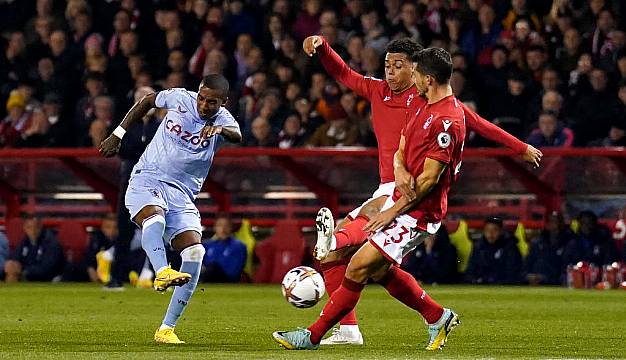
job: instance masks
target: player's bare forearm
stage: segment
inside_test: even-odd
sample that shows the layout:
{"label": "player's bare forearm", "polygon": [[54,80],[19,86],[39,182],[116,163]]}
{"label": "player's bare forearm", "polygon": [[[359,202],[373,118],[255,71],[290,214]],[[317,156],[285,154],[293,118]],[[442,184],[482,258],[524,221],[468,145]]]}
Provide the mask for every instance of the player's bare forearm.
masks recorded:
{"label": "player's bare forearm", "polygon": [[223,127],[222,130],[221,134],[228,142],[235,143],[241,143],[242,139],[242,136],[239,130],[239,129],[227,127]]}
{"label": "player's bare forearm", "polygon": [[427,158],[424,166],[424,170],[415,180],[415,196],[412,198],[403,195],[388,209],[382,211],[371,219],[364,228],[364,231],[372,232],[377,231],[385,227],[398,216],[413,208],[417,204],[434,188],[439,181],[441,175],[446,168],[446,164]]}
{"label": "player's bare forearm", "polygon": [[220,126],[215,126],[207,123],[201,131],[201,137],[207,139],[213,136],[218,135],[223,135],[224,139],[232,143],[240,143],[242,140],[242,136],[238,127],[234,127],[226,126],[228,127]]}
{"label": "player's bare forearm", "polygon": [[121,143],[121,138],[126,130],[134,123],[141,120],[148,112],[148,111],[156,106],[155,101],[157,94],[153,93],[144,96],[142,99],[133,105],[124,118],[118,128],[122,128],[122,131],[121,135],[117,133],[118,129],[117,129],[102,142],[99,147],[99,150],[102,155],[106,157],[111,157],[118,153]]}
{"label": "player's bare forearm", "polygon": [[152,108],[156,107],[155,100],[156,102],[156,93],[152,93],[147,95],[146,95],[139,101],[134,104],[127,113],[121,123],[120,126],[125,129],[128,129],[129,126],[134,123],[141,120]]}

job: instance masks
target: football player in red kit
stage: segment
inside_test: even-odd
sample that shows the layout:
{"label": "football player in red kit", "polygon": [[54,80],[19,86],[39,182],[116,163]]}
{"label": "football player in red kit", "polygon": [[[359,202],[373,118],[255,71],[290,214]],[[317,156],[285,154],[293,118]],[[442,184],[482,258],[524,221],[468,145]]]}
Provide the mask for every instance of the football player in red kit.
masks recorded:
{"label": "football player in red kit", "polygon": [[460,169],[465,136],[465,114],[462,106],[453,95],[449,82],[452,71],[451,55],[441,48],[429,48],[415,54],[415,84],[418,91],[428,99],[427,103],[412,114],[402,132],[398,149],[395,153],[393,165],[396,173],[405,173],[414,178],[413,193],[407,196],[397,186],[392,196],[387,197],[380,213],[370,219],[364,230],[370,232],[369,241],[363,244],[350,260],[342,283],[338,289],[332,293],[318,320],[308,328],[285,332],[273,332],[274,340],[288,349],[317,349],[323,335],[355,307],[368,280],[372,279],[386,288],[390,295],[421,314],[428,324],[429,334],[428,350],[441,349],[445,344],[449,334],[459,323],[459,317],[454,311],[444,308],[428,296],[413,277],[398,266],[405,255],[415,249],[425,238],[436,233],[447,211],[447,195]]}
{"label": "football player in red kit", "polygon": [[[321,209],[317,216],[318,242],[314,255],[321,260],[321,267],[329,295],[338,288],[343,278],[350,257],[368,237],[362,230],[368,219],[378,213],[386,200],[392,193],[398,180],[406,182],[400,189],[405,190],[412,185],[410,178],[404,177],[397,179],[393,167],[393,156],[398,147],[401,131],[406,124],[407,113],[413,113],[426,104],[425,98],[420,97],[414,83],[412,62],[411,58],[414,53],[421,50],[421,46],[411,39],[399,39],[388,43],[385,61],[385,81],[361,75],[350,69],[322,37],[312,36],[304,40],[303,49],[309,55],[318,54],[323,65],[332,77],[371,103],[373,127],[378,143],[380,186],[363,205],[355,209],[335,227],[332,213],[327,209]],[[467,127],[484,137],[508,147],[523,156],[524,160],[537,164],[541,158],[541,152],[533,147],[520,141],[462,105],[466,115]],[[322,345],[329,344],[362,344],[363,340],[354,312],[350,312],[340,322],[340,328],[330,337],[322,341]]]}

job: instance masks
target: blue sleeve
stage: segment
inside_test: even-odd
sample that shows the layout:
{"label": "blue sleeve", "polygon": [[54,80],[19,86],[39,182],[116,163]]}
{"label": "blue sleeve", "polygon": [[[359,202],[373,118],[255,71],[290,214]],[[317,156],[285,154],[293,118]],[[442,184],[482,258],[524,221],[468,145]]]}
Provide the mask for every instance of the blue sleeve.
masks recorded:
{"label": "blue sleeve", "polygon": [[236,240],[231,246],[231,256],[222,263],[223,269],[225,273],[231,281],[237,281],[241,275],[246,261],[247,253],[245,245],[238,240]]}
{"label": "blue sleeve", "polygon": [[519,284],[521,280],[522,270],[522,264],[521,255],[516,245],[512,245],[508,247],[507,252],[508,254],[506,264],[504,271],[504,284]]}
{"label": "blue sleeve", "polygon": [[465,278],[466,282],[471,283],[481,283],[482,281],[480,271],[480,250],[479,243],[475,242],[469,259],[468,261],[468,265],[465,272]]}
{"label": "blue sleeve", "polygon": [[175,109],[180,103],[180,98],[182,95],[181,93],[187,90],[180,88],[172,88],[158,92],[155,100],[155,104],[158,108],[171,109]]}

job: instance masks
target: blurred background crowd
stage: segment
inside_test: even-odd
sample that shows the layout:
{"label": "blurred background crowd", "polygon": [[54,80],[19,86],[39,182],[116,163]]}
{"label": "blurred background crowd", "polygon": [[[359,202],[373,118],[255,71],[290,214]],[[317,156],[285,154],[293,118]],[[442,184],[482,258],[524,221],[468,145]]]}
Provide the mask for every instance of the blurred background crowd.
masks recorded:
{"label": "blurred background crowd", "polygon": [[[370,126],[368,103],[329,78],[316,57],[308,58],[300,48],[303,38],[320,33],[352,68],[364,75],[383,78],[384,46],[392,39],[409,36],[424,45],[442,47],[452,52],[454,67],[452,85],[457,97],[477,110],[479,114],[535,146],[622,146],[626,144],[626,37],[623,14],[626,9],[625,1],[595,0],[412,0],[353,0],[335,1],[313,0],[292,1],[284,0],[42,0],[32,1],[0,0],[0,147],[87,147],[96,145],[116,126],[134,101],[135,93],[174,87],[197,88],[201,76],[220,72],[230,80],[231,90],[228,106],[241,124],[245,138],[243,146],[275,147],[377,145]],[[485,141],[471,134],[470,146],[490,146]],[[164,114],[156,112],[145,123],[157,124]]]}

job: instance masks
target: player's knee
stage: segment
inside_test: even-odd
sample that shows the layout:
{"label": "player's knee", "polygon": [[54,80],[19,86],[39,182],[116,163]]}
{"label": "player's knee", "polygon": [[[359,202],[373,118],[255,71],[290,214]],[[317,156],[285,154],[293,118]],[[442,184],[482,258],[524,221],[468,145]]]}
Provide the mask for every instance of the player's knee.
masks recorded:
{"label": "player's knee", "polygon": [[202,262],[203,258],[205,254],[205,248],[200,244],[195,244],[190,246],[183,249],[180,254],[182,261],[187,262]]}
{"label": "player's knee", "polygon": [[386,200],[386,197],[381,197],[367,203],[366,205],[362,207],[359,213],[360,216],[364,216],[368,218],[372,218],[373,217],[379,213],[384,203],[384,200]]}
{"label": "player's knee", "polygon": [[155,215],[159,215],[164,218],[164,215],[165,217],[164,211],[161,207],[153,205],[148,205],[141,209],[138,214],[137,214],[133,220],[136,224],[141,224],[148,218]]}
{"label": "player's knee", "polygon": [[365,284],[369,277],[368,270],[368,266],[363,266],[356,264],[351,263],[346,270],[345,277],[353,281],[358,283]]}
{"label": "player's knee", "polygon": [[177,235],[172,241],[171,244],[174,249],[178,251],[181,251],[194,245],[201,245],[201,238],[199,233],[193,230],[189,230]]}

